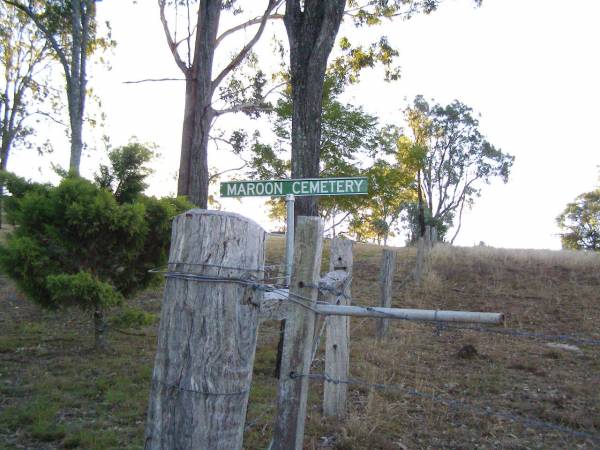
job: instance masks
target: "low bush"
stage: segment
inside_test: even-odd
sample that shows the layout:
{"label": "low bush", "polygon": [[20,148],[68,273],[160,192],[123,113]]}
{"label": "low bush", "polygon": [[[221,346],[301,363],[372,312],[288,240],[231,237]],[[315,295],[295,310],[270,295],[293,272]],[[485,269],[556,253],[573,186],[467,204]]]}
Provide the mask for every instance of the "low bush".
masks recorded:
{"label": "low bush", "polygon": [[[118,180],[120,192],[127,192],[126,201],[119,201],[109,186],[72,176],[65,177],[58,186],[29,183],[13,175],[4,174],[5,184],[13,196],[6,205],[8,219],[17,226],[0,248],[0,265],[3,271],[15,280],[20,289],[32,300],[45,307],[54,309],[74,305],[94,312],[96,347],[105,348],[103,311],[148,285],[154,276],[148,270],[165,263],[169,246],[171,219],[192,206],[183,198],[167,198],[159,199],[145,196],[138,190],[144,178],[134,177],[128,172],[129,179],[135,179],[135,189],[127,189],[127,180]],[[143,164],[143,160],[133,158],[134,164]],[[118,153],[113,159],[119,161]]]}

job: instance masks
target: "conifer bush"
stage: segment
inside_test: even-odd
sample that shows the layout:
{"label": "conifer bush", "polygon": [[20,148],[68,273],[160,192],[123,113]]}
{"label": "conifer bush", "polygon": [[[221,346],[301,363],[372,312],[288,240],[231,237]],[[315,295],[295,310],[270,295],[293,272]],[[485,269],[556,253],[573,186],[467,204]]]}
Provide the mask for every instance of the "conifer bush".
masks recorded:
{"label": "conifer bush", "polygon": [[119,303],[125,298],[148,285],[153,277],[147,270],[165,263],[169,246],[171,219],[192,206],[183,199],[170,198],[156,199],[139,193],[128,196],[127,201],[119,203],[110,188],[79,177],[67,176],[56,187],[31,183],[9,174],[3,174],[7,188],[16,187],[7,206],[7,218],[16,225],[14,230],[0,247],[0,268],[15,281],[19,288],[28,298],[45,307],[55,309],[70,306],[76,306],[94,313],[95,344],[98,349],[106,348],[104,317],[104,310]]}

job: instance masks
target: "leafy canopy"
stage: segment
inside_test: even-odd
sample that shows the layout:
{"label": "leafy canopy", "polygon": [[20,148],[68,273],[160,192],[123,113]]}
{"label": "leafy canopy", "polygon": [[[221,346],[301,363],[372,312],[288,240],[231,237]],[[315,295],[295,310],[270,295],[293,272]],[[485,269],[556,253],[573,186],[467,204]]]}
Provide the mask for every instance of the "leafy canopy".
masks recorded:
{"label": "leafy canopy", "polygon": [[600,188],[596,190],[579,195],[574,202],[568,204],[563,212],[556,219],[559,226],[563,232],[560,235],[563,248],[577,250],[591,250],[596,251],[600,250]]}
{"label": "leafy canopy", "polygon": [[[430,104],[421,96],[417,96],[412,105],[405,109],[405,116],[410,133],[403,136],[398,142],[398,158],[403,161],[408,154],[421,155],[418,168],[430,226],[440,224],[443,230],[457,225],[453,240],[460,229],[460,222],[465,204],[470,207],[481,193],[482,186],[490,183],[493,178],[499,178],[506,184],[515,158],[491,144],[480,131],[479,122],[471,108],[457,100],[447,105]],[[458,225],[454,222],[458,216]]]}

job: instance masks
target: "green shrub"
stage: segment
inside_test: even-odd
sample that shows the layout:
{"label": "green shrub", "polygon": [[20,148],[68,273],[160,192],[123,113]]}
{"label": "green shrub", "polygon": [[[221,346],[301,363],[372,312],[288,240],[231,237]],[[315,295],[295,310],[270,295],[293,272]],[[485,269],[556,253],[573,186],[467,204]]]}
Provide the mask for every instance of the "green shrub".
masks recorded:
{"label": "green shrub", "polygon": [[154,324],[159,317],[155,314],[149,313],[139,309],[126,307],[116,315],[111,318],[110,322],[113,326],[128,328],[138,328]]}
{"label": "green shrub", "polygon": [[[103,321],[102,310],[118,303],[124,298],[147,286],[153,278],[148,269],[165,263],[169,246],[171,219],[192,206],[183,199],[156,199],[138,194],[126,202],[119,203],[112,192],[82,178],[69,176],[56,186],[33,184],[28,188],[26,182],[13,178],[12,184],[17,186],[7,207],[7,213],[16,226],[4,245],[0,245],[0,268],[13,279],[28,297],[44,307],[53,308],[75,306],[94,311],[96,332],[102,332],[104,327],[98,325],[98,319]],[[11,190],[11,183],[5,185]]]}

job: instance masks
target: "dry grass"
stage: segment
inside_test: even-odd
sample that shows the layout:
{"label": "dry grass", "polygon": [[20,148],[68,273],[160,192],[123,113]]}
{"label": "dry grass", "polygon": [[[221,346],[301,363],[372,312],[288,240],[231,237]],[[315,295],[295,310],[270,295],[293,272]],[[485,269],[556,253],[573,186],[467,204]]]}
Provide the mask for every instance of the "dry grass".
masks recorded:
{"label": "dry grass", "polygon": [[[88,353],[93,338],[88,318],[74,311],[65,316],[43,312],[15,293],[11,284],[2,279],[0,289],[0,448],[48,449],[53,448],[115,449],[140,448],[155,342],[155,324],[141,330],[148,338],[112,333],[111,342],[117,353],[109,356]],[[433,325],[393,321],[389,339],[381,343],[374,338],[374,320],[353,318],[351,325],[351,377],[373,383],[393,384],[495,410],[509,412],[600,435],[600,347],[581,344],[579,353],[550,348],[544,341],[460,330],[447,330],[438,335]],[[393,306],[506,312],[509,327],[551,334],[573,334],[600,339],[600,254],[438,246],[428,257],[427,269],[420,287],[409,280],[415,257],[414,249],[399,248]],[[514,422],[407,396],[402,390],[375,390],[361,386],[350,386],[348,418],[342,423],[321,416],[322,383],[311,382],[305,439],[305,449],[500,448],[593,448],[599,444],[553,431],[533,429]],[[245,435],[245,449],[266,448],[271,437],[277,381],[273,379],[279,324],[272,321],[261,326]],[[359,244],[355,246],[353,297],[356,304],[377,305],[381,247]],[[160,309],[161,289],[135,299],[136,306],[154,314]],[[271,237],[268,242],[268,261],[280,264],[284,246],[282,237]],[[467,344],[474,346],[478,355],[466,359],[458,357],[459,350]],[[318,355],[312,371],[322,372],[322,354]],[[326,271],[329,244],[326,240],[322,269]]]}

